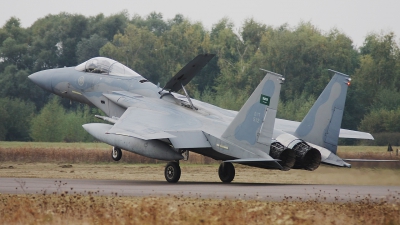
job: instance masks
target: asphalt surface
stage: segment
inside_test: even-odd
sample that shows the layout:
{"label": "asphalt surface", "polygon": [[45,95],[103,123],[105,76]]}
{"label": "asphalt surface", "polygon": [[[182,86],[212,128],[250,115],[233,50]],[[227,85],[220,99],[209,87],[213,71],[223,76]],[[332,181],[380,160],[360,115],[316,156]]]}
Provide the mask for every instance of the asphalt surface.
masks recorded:
{"label": "asphalt surface", "polygon": [[245,183],[234,183],[229,184],[209,182],[179,182],[175,184],[170,184],[165,181],[142,181],[120,180],[100,180],[66,179],[18,178],[0,178],[0,194],[22,194],[26,193],[35,194],[69,193],[70,194],[78,193],[83,194],[91,193],[97,195],[138,196],[176,196],[181,197],[233,199],[245,199],[277,201],[288,200],[313,200],[333,202],[336,201],[343,202],[367,200],[376,201],[400,201],[400,186],[370,186],[336,185],[273,184]]}

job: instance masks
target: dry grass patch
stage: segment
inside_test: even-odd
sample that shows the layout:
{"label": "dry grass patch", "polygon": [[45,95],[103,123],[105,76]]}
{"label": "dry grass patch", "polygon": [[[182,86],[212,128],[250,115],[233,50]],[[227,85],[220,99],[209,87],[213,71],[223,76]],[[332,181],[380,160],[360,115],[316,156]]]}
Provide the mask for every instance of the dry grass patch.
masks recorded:
{"label": "dry grass patch", "polygon": [[[4,147],[0,146],[0,162],[18,162],[39,163],[43,162],[72,163],[108,163],[113,162],[111,155],[111,147],[109,146],[106,148],[102,147],[96,148],[80,148],[79,146],[71,147],[49,147],[45,148],[35,147]],[[164,161],[149,158],[132,153],[124,150],[122,158],[119,162],[124,163],[164,163]],[[194,153],[190,153],[189,163],[202,164],[206,164],[217,163],[217,161],[207,157]]]}
{"label": "dry grass patch", "polygon": [[[137,164],[115,163],[93,164],[79,163],[81,164],[45,163],[13,163],[9,162],[5,163],[0,163],[0,177],[25,178],[43,178],[66,179],[104,179],[129,180],[165,181],[164,174],[164,169],[165,163],[153,164]],[[256,183],[274,183],[297,184],[333,184],[356,185],[393,185],[400,186],[400,170],[396,169],[342,168],[321,165],[316,171],[295,170],[285,171],[262,169],[239,165],[235,165],[236,171],[236,175],[233,182]],[[181,163],[182,173],[180,181],[213,182],[220,182],[218,175],[218,164],[205,165],[201,164]]]}
{"label": "dry grass patch", "polygon": [[[387,146],[338,146],[338,153],[342,153],[357,152],[372,152],[383,153],[387,152]],[[393,150],[395,151],[400,148],[399,146],[392,146]]]}
{"label": "dry grass patch", "polygon": [[[93,164],[98,163],[109,163],[114,162],[111,157],[111,146],[101,143],[52,143],[30,142],[0,142],[0,162],[29,163],[89,163]],[[356,159],[391,159],[400,160],[400,156],[397,156],[395,152],[391,153],[386,151],[387,147],[375,146],[339,146],[338,155],[343,158]],[[124,150],[120,163],[148,163],[155,164],[160,163],[164,164],[166,162],[141,156]],[[400,162],[351,162],[353,167],[367,167],[371,168],[376,167],[383,168],[400,169]],[[219,161],[191,152],[189,159],[186,163],[197,164],[219,164]],[[394,146],[394,149],[399,148]]]}
{"label": "dry grass patch", "polygon": [[7,224],[400,224],[400,204],[383,202],[379,203],[374,203],[367,201],[355,203],[322,203],[314,201],[302,202],[270,202],[256,201],[200,199],[173,197],[110,197],[87,195],[74,195],[63,194],[59,195],[0,195],[0,216],[2,223]]}
{"label": "dry grass patch", "polygon": [[0,141],[0,147],[5,148],[10,148],[15,149],[22,148],[26,148],[30,149],[35,148],[43,149],[50,148],[64,148],[69,149],[73,148],[80,149],[110,149],[110,145],[100,142],[81,143],[79,142],[70,143],[62,142],[18,142]]}

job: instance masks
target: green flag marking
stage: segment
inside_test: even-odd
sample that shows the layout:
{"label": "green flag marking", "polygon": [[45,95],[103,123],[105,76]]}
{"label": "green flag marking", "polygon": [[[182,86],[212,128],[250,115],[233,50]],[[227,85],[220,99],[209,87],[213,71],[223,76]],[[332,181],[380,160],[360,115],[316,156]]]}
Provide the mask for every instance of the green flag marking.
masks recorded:
{"label": "green flag marking", "polygon": [[261,93],[260,99],[260,103],[268,106],[270,105],[270,97],[265,95],[262,95]]}

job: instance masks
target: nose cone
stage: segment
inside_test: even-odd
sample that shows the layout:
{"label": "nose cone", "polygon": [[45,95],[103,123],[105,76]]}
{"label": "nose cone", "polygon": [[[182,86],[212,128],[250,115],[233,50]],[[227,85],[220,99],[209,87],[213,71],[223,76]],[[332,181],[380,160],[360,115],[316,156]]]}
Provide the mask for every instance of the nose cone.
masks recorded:
{"label": "nose cone", "polygon": [[48,91],[52,92],[52,74],[48,71],[47,70],[43,71],[37,72],[28,76],[29,79],[37,85],[42,88]]}

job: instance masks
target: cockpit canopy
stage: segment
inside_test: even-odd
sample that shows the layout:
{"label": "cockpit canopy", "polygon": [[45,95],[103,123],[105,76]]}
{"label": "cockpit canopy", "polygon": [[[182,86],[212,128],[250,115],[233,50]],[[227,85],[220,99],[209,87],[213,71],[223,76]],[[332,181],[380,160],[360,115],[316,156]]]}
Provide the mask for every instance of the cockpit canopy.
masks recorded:
{"label": "cockpit canopy", "polygon": [[106,75],[127,76],[140,76],[139,74],[120,63],[114,60],[108,58],[102,57],[95,57],[75,67],[76,70],[86,72],[93,73],[97,73]]}

